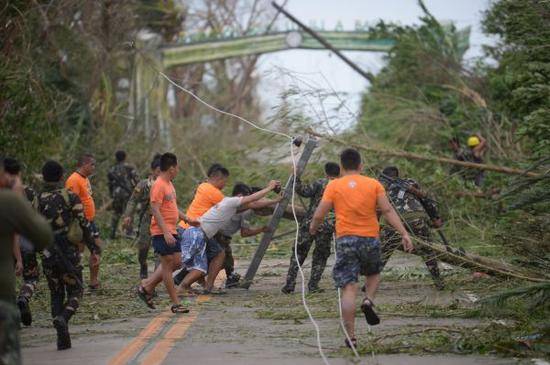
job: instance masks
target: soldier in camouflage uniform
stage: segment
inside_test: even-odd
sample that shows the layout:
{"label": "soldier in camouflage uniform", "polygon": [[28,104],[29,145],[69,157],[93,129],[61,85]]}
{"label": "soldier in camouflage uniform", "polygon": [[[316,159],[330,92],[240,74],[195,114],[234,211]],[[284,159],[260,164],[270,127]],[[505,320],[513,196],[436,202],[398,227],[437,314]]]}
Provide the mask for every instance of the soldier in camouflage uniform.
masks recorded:
{"label": "soldier in camouflage uniform", "polygon": [[[17,300],[17,305],[20,311],[21,321],[26,327],[32,325],[32,316],[29,305],[29,302],[32,297],[39,279],[39,270],[36,252],[33,245],[24,236],[19,236],[19,247],[21,255],[23,269],[22,273],[23,281]],[[17,179],[21,182],[21,165],[16,159],[7,157],[3,161],[5,172],[12,179]],[[34,205],[36,194],[34,190],[28,186],[22,186],[22,192],[29,202]]]}
{"label": "soldier in camouflage uniform", "polygon": [[[29,303],[36,289],[39,278],[39,267],[37,259],[37,253],[35,250],[33,245],[24,237],[20,235],[20,247],[22,258],[23,270],[22,274],[23,278],[23,285],[21,286],[17,301],[21,316],[21,322],[26,326],[30,326],[32,323],[32,314],[30,310]],[[24,191],[28,200],[34,207],[36,200],[36,193],[31,187],[26,186]]]}
{"label": "soldier in camouflage uniform", "polygon": [[113,212],[111,226],[111,239],[116,238],[116,232],[120,218],[124,212],[127,203],[135,186],[137,185],[139,178],[135,168],[127,163],[126,162],[126,153],[120,150],[115,153],[117,163],[109,169],[108,176],[108,185],[112,201],[111,207]]}
{"label": "soldier in camouflage uniform", "polygon": [[[327,260],[331,252],[331,243],[333,238],[335,219],[334,214],[331,212],[323,222],[315,236],[312,236],[309,232],[310,223],[314,213],[323,195],[325,188],[329,181],[339,177],[340,173],[339,165],[335,163],[330,162],[325,165],[326,177],[317,180],[313,183],[309,185],[305,185],[297,178],[295,189],[296,193],[301,196],[306,198],[310,198],[310,204],[300,225],[297,249],[297,255],[301,266],[304,262],[314,241],[315,241],[315,247],[313,253],[311,273],[310,279],[308,285],[309,292],[315,292],[320,290],[318,285],[326,265]],[[283,293],[288,294],[294,292],[296,281],[296,277],[299,269],[296,260],[296,253],[293,248],[293,252],[290,259],[290,264],[286,279],[286,284],[281,290]]]}
{"label": "soldier in camouflage uniform", "polygon": [[[404,225],[410,233],[421,241],[429,242],[433,241],[430,229],[431,225],[438,227],[442,224],[434,201],[416,195],[412,192],[407,190],[405,186],[411,186],[415,189],[419,189],[418,183],[412,179],[399,179],[399,170],[395,167],[391,166],[384,169],[384,170],[379,180],[384,184],[388,198],[404,222]],[[380,237],[382,245],[381,249],[382,265],[385,266],[395,249],[402,249],[401,236],[389,225],[384,225],[380,233]],[[417,245],[414,252],[422,256],[436,287],[441,291],[444,287],[436,258],[436,253],[422,245]]]}
{"label": "soldier in camouflage uniform", "polygon": [[91,223],[85,218],[82,205],[79,197],[65,188],[62,181],[63,169],[60,164],[54,161],[47,161],[42,170],[44,181],[43,189],[38,193],[36,201],[36,209],[49,221],[54,234],[54,244],[43,250],[41,254],[43,270],[47,280],[51,296],[51,313],[54,325],[57,331],[57,347],[59,351],[72,347],[67,323],[76,311],[83,293],[81,256],[79,251],[78,242],[82,237],[74,238],[69,235],[71,225],[76,219],[82,232],[83,240],[93,253],[100,254],[100,249],[96,244],[91,232]]}
{"label": "soldier in camouflage uniform", "polygon": [[160,156],[156,156],[151,163],[151,173],[149,177],[140,181],[136,186],[127,204],[124,216],[123,226],[128,230],[131,225],[133,220],[134,214],[137,214],[138,232],[137,240],[138,250],[138,261],[140,265],[140,278],[145,279],[148,275],[148,270],[147,259],[149,250],[151,243],[150,229],[152,213],[150,207],[150,190],[153,183],[160,174]]}

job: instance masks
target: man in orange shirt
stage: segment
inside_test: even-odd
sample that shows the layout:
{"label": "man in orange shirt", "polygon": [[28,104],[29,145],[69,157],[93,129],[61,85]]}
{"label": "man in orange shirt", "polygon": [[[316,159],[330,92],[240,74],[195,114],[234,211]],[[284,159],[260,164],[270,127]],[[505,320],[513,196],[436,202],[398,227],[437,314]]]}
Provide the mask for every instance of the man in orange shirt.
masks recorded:
{"label": "man in orange shirt", "polygon": [[366,295],[361,306],[368,324],[375,325],[381,322],[373,309],[373,300],[380,281],[380,273],[382,266],[380,255],[379,226],[377,215],[377,210],[381,212],[387,222],[393,226],[401,235],[405,252],[411,252],[413,248],[412,242],[399,217],[387,199],[384,188],[377,180],[360,175],[363,168],[359,152],[352,148],[344,150],[341,154],[342,177],[332,181],[327,185],[321,202],[315,211],[310,228],[310,234],[315,235],[326,214],[333,208],[336,216],[336,260],[333,270],[333,276],[336,286],[342,289],[342,314],[345,327],[351,341],[345,340],[347,347],[356,346],[355,329],[355,301],[358,291],[358,280],[359,274],[366,275]]}
{"label": "man in orange shirt", "polygon": [[177,224],[179,219],[190,222],[185,215],[178,210],[176,192],[172,182],[179,172],[177,157],[171,153],[164,153],[160,159],[160,174],[151,187],[150,198],[152,217],[150,229],[154,251],[159,255],[161,264],[152,276],[142,281],[138,289],[138,296],[151,308],[155,308],[152,299],[154,289],[159,282],[158,271],[162,272],[162,279],[172,302],[171,311],[175,313],[188,313],[189,309],[181,305],[175,289],[172,274],[174,270],[181,266],[179,237],[177,230]]}
{"label": "man in orange shirt", "polygon": [[[186,216],[190,219],[197,220],[201,217],[211,208],[222,201],[224,197],[222,190],[226,184],[230,174],[226,168],[218,163],[214,163],[209,168],[207,174],[208,180],[202,183],[198,186],[193,199],[186,212]],[[223,267],[225,258],[225,250],[216,239],[211,238],[207,240],[206,250],[206,254],[209,266],[205,286],[205,290],[212,290],[215,279]],[[177,285],[182,282],[183,278],[187,273],[187,270],[183,270],[174,278]],[[183,236],[183,230],[189,228],[189,225],[182,221],[179,225],[179,233]]]}
{"label": "man in orange shirt", "polygon": [[89,263],[90,275],[90,281],[89,288],[95,290],[99,288],[99,272],[101,248],[102,244],[97,226],[94,221],[96,211],[94,201],[92,195],[92,190],[89,178],[94,173],[96,165],[96,161],[93,155],[89,154],[84,154],[79,159],[77,163],[77,170],[70,175],[66,182],[65,187],[77,195],[80,199],[84,208],[84,214],[87,220],[91,222],[92,235],[95,242],[95,247],[90,253]]}

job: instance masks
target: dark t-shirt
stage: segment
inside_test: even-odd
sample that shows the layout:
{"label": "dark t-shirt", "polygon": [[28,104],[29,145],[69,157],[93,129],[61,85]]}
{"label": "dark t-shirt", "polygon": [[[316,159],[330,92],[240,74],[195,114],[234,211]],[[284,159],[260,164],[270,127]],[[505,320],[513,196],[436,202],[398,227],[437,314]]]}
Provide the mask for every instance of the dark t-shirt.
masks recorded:
{"label": "dark t-shirt", "polygon": [[53,243],[53,234],[47,221],[32,209],[32,206],[24,198],[9,190],[0,189],[0,300],[15,303],[15,277],[13,251],[14,237],[16,233],[26,237],[31,242],[35,245],[36,249],[40,250]]}

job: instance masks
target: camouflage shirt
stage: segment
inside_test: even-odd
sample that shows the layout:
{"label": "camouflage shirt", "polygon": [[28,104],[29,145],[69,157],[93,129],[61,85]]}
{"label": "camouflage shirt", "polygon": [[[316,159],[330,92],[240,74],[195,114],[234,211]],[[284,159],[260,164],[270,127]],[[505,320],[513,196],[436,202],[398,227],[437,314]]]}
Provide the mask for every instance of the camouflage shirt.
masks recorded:
{"label": "camouflage shirt", "polygon": [[150,208],[150,191],[155,179],[151,176],[146,179],[141,180],[135,187],[129,200],[127,204],[124,216],[131,217],[137,213],[139,221],[147,214],[152,214]]}
{"label": "camouflage shirt", "polygon": [[24,186],[24,192],[27,199],[33,206],[34,204],[34,202],[36,198],[36,192],[32,188],[28,186]]}
{"label": "camouflage shirt", "polygon": [[[303,184],[300,179],[297,179],[295,189],[296,193],[302,197],[311,199],[309,205],[306,211],[306,214],[302,222],[303,226],[307,224],[308,228],[317,207],[321,201],[325,189],[329,181],[327,178],[321,178],[310,184]],[[335,216],[333,211],[331,210],[325,219],[320,229],[334,230]]]}
{"label": "camouflage shirt", "polygon": [[91,251],[94,251],[96,247],[91,232],[91,223],[84,217],[83,206],[78,196],[70,191],[64,188],[62,183],[44,183],[43,190],[36,195],[36,207],[39,213],[43,215],[49,223],[54,235],[56,244],[58,244],[62,250],[74,250],[74,245],[70,244],[66,238],[69,231],[69,227],[75,218],[78,221],[83,232],[84,241]]}
{"label": "camouflage shirt", "polygon": [[[403,188],[401,184],[390,182],[384,182],[388,198],[399,214],[404,216],[406,218],[407,216],[427,214],[432,220],[438,217],[437,207],[434,201],[430,199],[417,197],[417,196]],[[399,179],[405,183],[417,189],[420,189],[419,185],[414,179]]]}
{"label": "camouflage shirt", "polygon": [[127,199],[131,195],[134,188],[139,181],[139,177],[136,170],[132,165],[122,162],[114,165],[109,169],[108,176],[108,183],[110,194],[113,199]]}

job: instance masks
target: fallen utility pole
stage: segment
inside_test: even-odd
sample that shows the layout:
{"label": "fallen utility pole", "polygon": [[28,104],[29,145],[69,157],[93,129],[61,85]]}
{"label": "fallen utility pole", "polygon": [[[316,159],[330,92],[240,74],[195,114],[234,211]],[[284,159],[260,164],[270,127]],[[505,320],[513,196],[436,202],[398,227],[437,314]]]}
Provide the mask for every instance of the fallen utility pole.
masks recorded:
{"label": "fallen utility pole", "polygon": [[375,82],[374,81],[374,76],[370,73],[367,72],[362,69],[356,64],[344,55],[337,49],[333,46],[323,37],[300,21],[275,2],[272,2],[272,4],[276,9],[309,34],[325,47],[331,51],[335,54],[347,64],[366,79],[371,83]]}
{"label": "fallen utility pole", "polygon": [[[266,251],[274,236],[275,231],[292,197],[294,184],[293,185],[294,179],[292,174],[286,183],[282,200],[278,203],[268,224],[269,230],[264,234],[260,243],[256,251],[244,278],[241,284],[241,287],[248,289],[250,286],[253,280]],[[314,150],[318,144],[318,140],[310,136],[296,166],[296,178],[299,178],[302,174]]]}
{"label": "fallen utility pole", "polygon": [[419,160],[435,162],[460,166],[473,169],[484,170],[507,174],[514,175],[523,175],[533,177],[537,177],[542,174],[530,171],[487,164],[480,164],[471,162],[461,161],[444,157],[436,157],[428,156],[402,151],[394,151],[377,149],[377,148],[354,144],[333,137],[322,135],[311,130],[307,130],[310,134],[327,140],[331,142],[355,148],[357,149],[389,156],[400,157],[407,159]]}

